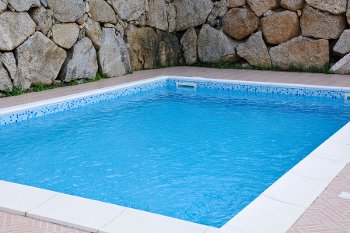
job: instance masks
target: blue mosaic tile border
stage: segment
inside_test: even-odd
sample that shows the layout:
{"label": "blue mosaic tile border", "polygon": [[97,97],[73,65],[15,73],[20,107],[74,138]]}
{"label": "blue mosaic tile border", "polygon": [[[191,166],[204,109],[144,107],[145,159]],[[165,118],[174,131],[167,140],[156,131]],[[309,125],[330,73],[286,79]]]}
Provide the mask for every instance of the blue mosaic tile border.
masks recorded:
{"label": "blue mosaic tile border", "polygon": [[333,89],[323,89],[304,87],[288,87],[272,85],[247,84],[242,83],[226,82],[217,82],[209,80],[207,81],[202,80],[186,79],[187,80],[170,77],[168,80],[168,86],[176,86],[176,83],[181,82],[188,82],[196,84],[198,88],[226,90],[241,91],[246,92],[265,93],[282,94],[298,96],[312,96],[317,97],[336,98],[340,98],[344,99],[346,95],[350,93],[350,91],[339,90]]}
{"label": "blue mosaic tile border", "polygon": [[197,80],[189,78],[181,79],[174,77],[170,77],[167,79],[157,80],[152,82],[139,84],[103,93],[62,102],[31,109],[8,114],[0,117],[0,125],[5,125],[26,120],[31,118],[38,117],[71,109],[112,99],[116,99],[161,87],[169,86],[170,87],[176,86],[176,83],[181,82],[189,82],[197,84],[197,88],[221,90],[228,90],[249,92],[262,93],[284,94],[296,96],[309,96],[333,98],[340,98],[344,99],[349,92],[343,90],[329,89],[322,89],[303,87],[288,87],[269,85],[250,84],[230,82],[217,82],[214,80]]}
{"label": "blue mosaic tile border", "polygon": [[76,108],[87,105],[93,104],[112,99],[117,99],[134,94],[166,86],[167,83],[165,79],[144,84],[134,85],[136,86],[127,87],[116,90],[90,96],[53,104],[36,108],[31,109],[13,113],[6,115],[0,117],[0,125],[5,125],[17,122],[26,120],[31,118],[43,116],[49,114],[60,112],[70,109]]}

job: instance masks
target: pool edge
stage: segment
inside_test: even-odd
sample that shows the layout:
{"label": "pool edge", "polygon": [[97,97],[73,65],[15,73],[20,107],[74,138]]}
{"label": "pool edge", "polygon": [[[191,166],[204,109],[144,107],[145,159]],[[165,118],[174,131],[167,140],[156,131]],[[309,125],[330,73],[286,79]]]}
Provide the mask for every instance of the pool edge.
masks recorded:
{"label": "pool edge", "polygon": [[[221,228],[223,232],[232,233],[240,232],[249,233],[267,232],[282,233],[287,232],[294,224],[317,199],[323,192],[350,162],[350,154],[346,152],[350,151],[350,122],[349,122],[318,147],[290,170],[281,177],[252,202]],[[336,152],[334,152],[334,146],[341,148]],[[330,150],[337,154],[330,154]]]}
{"label": "pool edge", "polygon": [[[119,206],[73,196],[70,196],[88,210],[90,206],[99,207],[109,213],[109,209],[115,209],[122,208],[121,213],[109,215],[104,218],[109,218],[109,223],[92,226],[88,224],[79,223],[79,221],[84,222],[84,219],[61,220],[64,216],[60,218],[49,216],[43,212],[38,211],[46,205],[52,204],[55,198],[69,195],[53,192],[55,195],[51,196],[47,200],[44,194],[49,195],[51,191],[36,188],[28,186],[24,186],[9,182],[5,182],[9,185],[13,184],[13,195],[9,195],[5,197],[4,193],[0,192],[1,199],[6,198],[10,199],[16,196],[22,196],[24,191],[36,193],[45,199],[42,203],[38,204],[38,199],[35,205],[25,211],[19,210],[15,203],[13,207],[0,204],[0,210],[35,218],[84,230],[95,232],[103,232],[107,233],[115,231],[119,224],[125,229],[127,222],[116,223],[123,214],[129,214],[131,218],[140,223],[132,225],[139,227],[137,232],[148,233],[164,232],[165,229],[167,233],[177,232],[175,228],[179,229],[184,233],[188,228],[188,233],[221,232],[234,233],[241,232],[252,233],[257,232],[285,232],[289,229],[328,186],[332,181],[350,161],[350,156],[346,154],[337,154],[337,158],[333,159],[331,155],[327,152],[321,152],[329,150],[329,144],[350,147],[350,123],[348,123],[292,169],[281,177],[263,193],[227,223],[222,228],[218,229],[173,218]],[[153,82],[159,80],[166,80],[172,77],[179,79],[190,80],[208,80],[216,82],[224,82],[245,84],[266,85],[275,85],[284,87],[313,88],[317,89],[350,91],[350,88],[316,86],[293,84],[267,83],[213,79],[194,77],[161,76],[145,80],[133,82],[66,96],[3,109],[0,109],[0,116],[11,113],[39,107],[94,95],[140,84]],[[291,186],[284,179],[295,180],[295,177],[305,181],[305,183],[312,182],[315,187],[311,196],[307,198],[305,202],[301,200],[296,200],[292,204],[291,197],[283,196],[283,191],[280,186]],[[318,160],[320,164],[320,160],[335,161],[336,166],[329,167],[330,173],[328,177],[317,178],[317,170],[312,177],[313,168],[312,163]],[[68,216],[73,213],[68,213],[72,206],[69,199],[66,209]],[[276,211],[274,216],[267,218],[274,208]],[[4,182],[0,182],[0,190],[5,187]],[[147,222],[151,222],[152,229],[147,228]],[[280,211],[285,211],[286,216],[280,215]],[[273,231],[270,228],[266,229],[266,225],[274,227]],[[33,200],[27,200],[34,204]],[[305,173],[308,170],[311,174]],[[320,183],[319,186],[313,183]],[[14,203],[18,200],[11,200]],[[108,228],[111,224],[113,227]],[[251,224],[253,220],[255,224]]]}

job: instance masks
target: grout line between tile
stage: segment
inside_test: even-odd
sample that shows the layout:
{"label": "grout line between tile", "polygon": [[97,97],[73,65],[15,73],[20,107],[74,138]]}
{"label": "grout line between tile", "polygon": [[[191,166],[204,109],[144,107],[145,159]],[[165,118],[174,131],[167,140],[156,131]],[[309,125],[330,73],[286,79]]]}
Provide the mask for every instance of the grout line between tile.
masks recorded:
{"label": "grout line between tile", "polygon": [[[307,178],[310,179],[317,180],[315,181],[329,182],[329,185],[339,174],[339,173],[335,176],[331,178],[330,177],[330,181],[322,179],[320,179],[313,177],[308,176],[300,174],[300,173],[291,170],[290,172],[301,177]],[[344,165],[342,169],[344,169],[346,165]],[[325,159],[327,159],[326,157]],[[331,159],[330,161],[332,161]]]}
{"label": "grout line between tile", "polygon": [[313,155],[319,158],[326,159],[334,162],[338,162],[345,163],[347,166],[350,162],[350,154],[349,157],[349,161],[346,161],[346,162],[343,160],[336,159],[332,159],[328,157],[327,156],[327,155],[330,156],[332,155],[328,153],[326,155],[322,155],[317,153],[313,153]]}
{"label": "grout line between tile", "polygon": [[330,141],[344,145],[348,145],[349,147],[350,143],[350,137],[349,139],[349,143],[346,143],[338,141],[334,139],[333,138],[333,137],[329,139]]}
{"label": "grout line between tile", "polygon": [[260,195],[263,196],[272,200],[288,205],[304,209],[305,212],[307,208],[306,208],[303,206],[295,205],[295,204],[283,201],[276,198],[274,198],[268,195],[263,193],[263,194]]}
{"label": "grout line between tile", "polygon": [[52,196],[40,204],[39,204],[31,209],[26,211],[24,216],[29,217],[28,214],[30,212],[36,209],[45,204],[53,199],[58,195],[60,194],[58,193],[54,193]]}
{"label": "grout line between tile", "polygon": [[110,221],[104,225],[99,229],[98,230],[97,232],[100,232],[103,228],[107,226],[116,220],[121,216],[129,209],[128,207],[124,207],[123,211]]}

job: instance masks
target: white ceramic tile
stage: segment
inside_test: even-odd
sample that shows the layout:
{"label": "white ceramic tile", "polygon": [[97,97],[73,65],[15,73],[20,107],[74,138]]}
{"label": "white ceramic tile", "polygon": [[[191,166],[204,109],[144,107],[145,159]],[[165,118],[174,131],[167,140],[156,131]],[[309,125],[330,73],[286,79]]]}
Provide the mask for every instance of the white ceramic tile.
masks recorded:
{"label": "white ceramic tile", "polygon": [[265,191],[263,194],[264,195],[280,201],[300,207],[307,208],[314,202],[317,198],[325,189],[328,185],[329,182],[317,180],[305,177],[292,173],[288,173],[282,177]]}
{"label": "white ceramic tile", "polygon": [[210,227],[204,232],[207,233],[244,233],[241,231],[236,230],[238,229],[234,229],[232,228],[228,230],[230,231],[225,230],[227,231],[225,231],[221,229]]}
{"label": "white ceramic tile", "polygon": [[341,143],[350,145],[350,130],[346,129],[347,128],[343,128],[340,130],[331,137],[330,140]]}
{"label": "white ceramic tile", "polygon": [[128,208],[125,212],[124,212],[116,219],[101,230],[102,233],[160,233],[204,233],[208,227],[206,226],[184,221],[177,219],[164,216],[141,211]]}
{"label": "white ceramic tile", "polygon": [[290,171],[299,175],[319,180],[331,182],[342,170],[346,165],[346,163],[344,162],[336,161],[328,159],[315,156],[308,156],[293,168]]}
{"label": "white ceramic tile", "polygon": [[348,145],[341,143],[336,142],[331,140],[328,140],[324,143],[314,151],[311,155],[319,156],[320,157],[338,161],[343,162],[349,163],[350,161],[350,145]]}
{"label": "white ceramic tile", "polygon": [[223,232],[230,232],[230,229],[237,230],[247,233],[285,233],[297,220],[304,212],[304,208],[291,205],[266,197],[261,195],[244,209],[239,213],[235,217],[222,227]]}
{"label": "white ceramic tile", "polygon": [[210,227],[203,233],[222,233],[222,231],[221,230],[217,228]]}
{"label": "white ceramic tile", "polygon": [[0,210],[5,211],[16,214],[23,215],[28,211],[34,208],[48,200],[57,194],[57,193],[50,191],[22,185],[4,181],[0,181]]}
{"label": "white ceramic tile", "polygon": [[27,213],[27,216],[71,227],[77,228],[88,231],[95,232],[100,229],[107,224],[120,215],[125,208],[119,206],[106,203],[64,194],[59,194],[53,198],[42,205]]}
{"label": "white ceramic tile", "polygon": [[350,122],[344,126],[345,129],[350,130]]}

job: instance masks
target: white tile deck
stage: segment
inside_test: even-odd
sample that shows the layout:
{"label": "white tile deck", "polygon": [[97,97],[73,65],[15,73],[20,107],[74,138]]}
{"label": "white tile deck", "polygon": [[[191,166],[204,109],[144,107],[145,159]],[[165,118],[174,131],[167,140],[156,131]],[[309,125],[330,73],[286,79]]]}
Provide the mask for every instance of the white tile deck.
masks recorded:
{"label": "white tile deck", "polygon": [[300,207],[302,207],[305,209],[309,207],[314,201],[325,189],[328,185],[328,181],[322,181],[300,176],[296,174],[292,173],[288,173],[281,178],[273,185],[264,192],[263,195],[279,201]]}
{"label": "white tile deck", "polygon": [[223,231],[229,233],[233,233],[238,230],[247,233],[277,233],[286,232],[304,212],[306,210],[302,207],[298,207],[278,201],[262,195],[260,196],[250,204],[231,220],[225,225],[222,228]]}
{"label": "white tile deck", "polygon": [[334,134],[331,138],[331,140],[337,142],[345,144],[350,145],[350,129],[349,131],[347,126],[346,128],[343,129],[345,130],[341,130]]}
{"label": "white tile deck", "polygon": [[26,212],[31,210],[43,203],[53,198],[56,194],[56,193],[46,190],[39,189],[31,187],[3,181],[0,180],[0,210],[5,211],[12,213],[21,215],[25,215]]}
{"label": "white tile deck", "polygon": [[350,145],[348,145],[329,140],[323,144],[315,150],[312,153],[312,155],[324,158],[341,162],[350,163]]}
{"label": "white tile deck", "polygon": [[308,156],[293,168],[292,167],[291,172],[295,173],[302,176],[306,177],[323,181],[330,182],[339,174],[346,165],[346,163],[323,158],[315,156]]}
{"label": "white tile deck", "polygon": [[27,216],[34,218],[51,222],[87,231],[96,232],[119,216],[126,208],[106,203],[63,194],[58,194],[53,198],[27,213]]}
{"label": "white tile deck", "polygon": [[[226,233],[224,232],[229,233],[226,231],[224,231],[221,229],[210,227],[204,232],[207,233]],[[241,231],[235,230],[231,228],[230,231],[230,233],[244,233]]]}
{"label": "white tile deck", "polygon": [[237,229],[235,229],[232,227],[231,226],[229,230],[225,229],[227,230],[225,230],[221,228],[214,228],[210,227],[205,233],[247,233],[242,231],[241,231]]}
{"label": "white tile deck", "polygon": [[350,123],[349,123],[345,125],[344,128],[348,130],[350,130]]}
{"label": "white tile deck", "polygon": [[209,228],[206,226],[192,223],[180,220],[146,212],[132,209],[127,209],[122,215],[117,218],[106,226],[99,232],[104,233],[162,233],[203,233]]}

